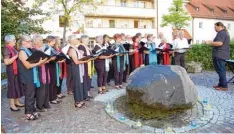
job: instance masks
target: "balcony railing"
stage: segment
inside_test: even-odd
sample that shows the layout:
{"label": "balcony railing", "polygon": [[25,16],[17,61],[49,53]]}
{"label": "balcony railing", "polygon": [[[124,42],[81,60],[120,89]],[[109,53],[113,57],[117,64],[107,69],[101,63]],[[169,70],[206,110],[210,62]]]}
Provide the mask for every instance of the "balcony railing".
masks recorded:
{"label": "balcony railing", "polygon": [[154,9],[154,3],[150,3],[153,4],[151,6],[147,5],[147,7],[145,3],[144,5],[133,3],[135,4],[125,3],[116,3],[114,4],[104,4],[101,6],[110,6],[119,7],[134,8],[149,9]]}

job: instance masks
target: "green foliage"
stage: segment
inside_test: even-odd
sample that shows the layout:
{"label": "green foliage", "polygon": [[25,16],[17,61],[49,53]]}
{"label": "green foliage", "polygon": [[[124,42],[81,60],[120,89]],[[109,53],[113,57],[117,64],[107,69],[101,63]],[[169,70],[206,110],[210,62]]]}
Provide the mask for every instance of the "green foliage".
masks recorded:
{"label": "green foliage", "polygon": [[[212,58],[212,46],[203,44],[197,44],[193,45],[192,49],[187,52],[186,57],[187,55],[186,60],[188,62],[194,61],[197,62],[202,63],[203,70],[214,70]],[[231,59],[234,59],[234,40],[232,41],[231,42]]]}
{"label": "green foliage", "polygon": [[[94,10],[98,7],[96,6],[102,3],[102,1],[99,2],[95,0],[54,0],[50,2],[55,4],[54,5],[51,9],[55,10],[52,12],[56,12],[60,10],[62,10],[58,8],[62,7],[63,13],[64,28],[63,35],[63,40],[66,40],[66,28],[69,24],[73,24],[70,22],[72,21],[72,17],[79,13],[83,13],[84,11],[88,9],[89,11]],[[35,0],[34,3],[34,7],[37,7],[41,5],[45,2],[48,2],[48,0]]]}
{"label": "green foliage", "polygon": [[[2,44],[4,44],[3,41],[5,35],[10,34],[14,34],[16,37],[20,35],[20,34],[39,33],[41,33],[39,34],[45,33],[49,31],[45,31],[41,26],[41,25],[46,18],[49,14],[48,13],[44,13],[43,11],[36,8],[31,9],[22,5],[22,3],[15,1],[5,0],[1,2],[2,6],[1,11],[1,28]],[[31,18],[38,15],[39,15],[43,16],[38,19],[34,18],[33,19]]]}
{"label": "green foliage", "polygon": [[169,9],[169,14],[167,15],[163,15],[162,20],[161,26],[164,27],[170,25],[175,29],[180,29],[184,27],[184,26],[188,26],[188,22],[186,22],[190,20],[190,16],[188,14],[184,9],[183,2],[183,0],[174,0],[172,5]]}
{"label": "green foliage", "polygon": [[7,79],[7,75],[5,71],[4,73],[1,73],[1,80]]}

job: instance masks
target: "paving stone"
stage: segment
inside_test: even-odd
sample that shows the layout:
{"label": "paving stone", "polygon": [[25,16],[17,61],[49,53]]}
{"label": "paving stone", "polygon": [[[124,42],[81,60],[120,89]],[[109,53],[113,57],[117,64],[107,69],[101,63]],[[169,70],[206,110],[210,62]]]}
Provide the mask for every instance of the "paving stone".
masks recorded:
{"label": "paving stone", "polygon": [[[2,124],[8,133],[33,133],[37,132],[44,133],[72,133],[70,132],[78,133],[114,133],[137,133],[150,132],[142,129],[133,129],[128,125],[117,121],[107,114],[104,109],[105,105],[104,100],[113,99],[112,96],[106,97],[98,97],[94,100],[101,100],[101,102],[92,101],[87,103],[87,107],[83,109],[76,109],[72,106],[74,102],[73,95],[68,95],[64,98],[62,103],[57,105],[50,105],[53,107],[47,111],[49,112],[42,113],[42,118],[38,120],[32,121],[27,121],[23,119],[24,113],[24,109],[22,108],[21,112],[17,113],[10,112],[9,107],[9,100],[6,98],[7,94],[7,90],[2,88],[1,93],[1,108],[2,106],[1,113],[2,118],[1,120]],[[214,113],[211,121],[203,127],[198,128],[192,131],[189,125],[186,132],[203,133],[207,133],[211,132],[220,133],[222,132],[227,133],[234,133],[234,84],[229,84],[229,92],[216,91],[211,88],[211,85],[215,85],[218,81],[218,77],[216,73],[212,72],[205,72],[198,74],[189,74],[192,80],[196,85],[198,89],[198,93],[202,98],[207,97],[209,102],[212,106],[212,110]],[[96,76],[92,79],[92,82],[95,87],[96,88],[91,90],[91,94],[97,97]],[[120,95],[124,94],[124,90],[116,91],[118,90],[113,90],[114,94]],[[156,129],[155,132],[159,133],[163,133],[165,131],[162,129]],[[62,87],[63,87],[62,92],[66,92],[65,82],[64,80]],[[180,127],[176,130],[176,128],[172,130],[176,131],[174,132],[180,131]],[[227,77],[231,78],[231,74],[227,73]],[[220,120],[217,124],[213,120],[217,120],[220,119]],[[126,118],[125,123],[129,122]],[[20,100],[23,102],[23,99]]]}

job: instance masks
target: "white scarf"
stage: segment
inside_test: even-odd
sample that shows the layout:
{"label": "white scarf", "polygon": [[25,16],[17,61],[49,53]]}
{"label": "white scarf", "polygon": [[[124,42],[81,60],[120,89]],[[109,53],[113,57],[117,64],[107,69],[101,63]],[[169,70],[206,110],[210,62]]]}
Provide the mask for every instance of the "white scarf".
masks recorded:
{"label": "white scarf", "polygon": [[[81,83],[83,83],[84,69],[84,64],[79,64],[80,77]],[[71,45],[70,46],[71,48],[72,46],[73,50],[74,48],[78,56],[77,59],[79,59],[83,58],[83,56],[84,52],[79,50],[75,47]]]}

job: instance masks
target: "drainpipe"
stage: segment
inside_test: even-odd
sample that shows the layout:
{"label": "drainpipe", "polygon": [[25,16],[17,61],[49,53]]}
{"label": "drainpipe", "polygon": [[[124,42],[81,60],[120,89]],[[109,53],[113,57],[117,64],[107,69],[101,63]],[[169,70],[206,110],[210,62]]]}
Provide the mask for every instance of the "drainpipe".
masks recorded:
{"label": "drainpipe", "polygon": [[156,2],[156,8],[155,6],[156,10],[157,13],[156,14],[157,16],[156,17],[157,21],[156,19],[157,23],[157,27],[156,25],[157,29],[157,37],[158,35],[159,30],[159,26],[158,22],[159,24],[158,17],[158,5],[159,1],[158,3],[159,0],[155,0]]}
{"label": "drainpipe", "polygon": [[192,43],[193,45],[195,41],[194,38],[194,17],[192,17]]}

